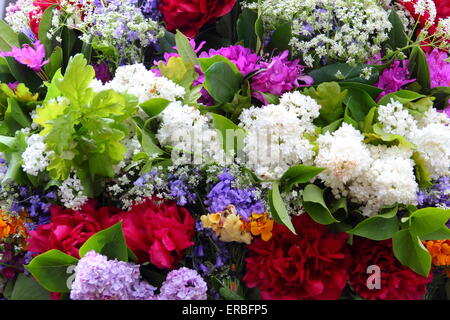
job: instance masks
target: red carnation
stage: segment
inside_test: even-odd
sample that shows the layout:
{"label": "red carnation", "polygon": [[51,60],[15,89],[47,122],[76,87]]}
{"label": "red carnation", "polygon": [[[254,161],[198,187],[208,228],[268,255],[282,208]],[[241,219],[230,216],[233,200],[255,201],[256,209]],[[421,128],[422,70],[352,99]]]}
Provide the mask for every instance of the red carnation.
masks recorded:
{"label": "red carnation", "polygon": [[148,261],[160,268],[172,268],[182,259],[185,249],[193,245],[192,239],[194,235],[194,220],[187,209],[177,206],[175,202],[171,201],[154,200],[148,199],[144,203],[134,206],[129,212],[124,212],[116,218],[123,221],[123,231],[126,239],[127,245],[136,255],[140,263]]}
{"label": "red carnation", "polygon": [[349,278],[348,271],[351,261],[350,251],[345,243],[349,235],[342,233],[335,234],[328,232],[325,226],[315,223],[306,213],[292,219],[297,235],[294,234],[284,226],[278,224],[274,226],[272,239],[267,242],[260,239],[254,240],[252,244],[248,246],[249,252],[246,262],[247,272],[243,279],[250,288],[259,287],[262,299],[288,299],[292,300],[303,299],[338,299]]}
{"label": "red carnation", "polygon": [[[375,241],[359,237],[354,240],[353,249],[353,258],[354,264],[351,271],[351,278],[350,282],[355,291],[363,298],[373,300],[377,299],[388,300],[418,300],[422,299],[426,291],[426,284],[431,281],[431,276],[427,278],[416,273],[408,267],[402,265],[395,257],[393,253],[392,244],[391,240],[379,241]],[[367,268],[372,265],[380,267],[381,277],[380,281],[381,285],[380,289],[369,289],[367,285],[367,281],[371,274],[367,272]]]}
{"label": "red carnation", "polygon": [[162,0],[159,9],[163,15],[168,31],[174,31],[178,29],[184,33],[189,37],[195,37],[202,26],[209,22],[230,12],[234,5],[236,0]]}
{"label": "red carnation", "polygon": [[65,209],[54,204],[51,208],[51,222],[45,225],[40,226],[34,231],[30,231],[29,245],[28,250],[32,252],[42,253],[52,249],[57,249],[74,257],[79,258],[78,250],[85,242],[89,238],[96,233],[112,225],[114,221],[111,218],[113,214],[120,212],[120,210],[110,207],[106,207],[96,208],[96,200],[90,200],[79,210]]}

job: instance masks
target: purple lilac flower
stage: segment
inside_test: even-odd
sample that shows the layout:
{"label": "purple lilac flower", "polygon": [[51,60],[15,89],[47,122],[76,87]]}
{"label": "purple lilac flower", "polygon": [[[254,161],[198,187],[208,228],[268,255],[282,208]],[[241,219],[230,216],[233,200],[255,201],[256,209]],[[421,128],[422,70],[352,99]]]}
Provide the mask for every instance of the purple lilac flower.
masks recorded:
{"label": "purple lilac flower", "polygon": [[444,61],[448,58],[448,54],[436,48],[429,53],[425,53],[430,71],[431,88],[440,87],[440,86],[449,87],[450,85],[450,63]]}
{"label": "purple lilac flower", "polygon": [[99,80],[104,84],[107,82],[112,80],[112,76],[106,63],[102,63],[98,64],[94,64],[93,67],[95,71],[95,75],[97,80]]}
{"label": "purple lilac flower", "polygon": [[154,291],[157,289],[141,279],[140,270],[139,265],[124,262],[115,260],[108,260],[106,256],[99,254],[94,251],[89,251],[84,257],[80,259],[75,269],[75,278],[71,288],[70,298],[74,300],[154,300]]}
{"label": "purple lilac flower", "polygon": [[155,21],[160,21],[162,17],[161,12],[160,14],[159,7],[160,1],[158,0],[144,0],[140,6],[142,12],[146,18],[150,18]]}
{"label": "purple lilac flower", "polygon": [[179,206],[184,206],[189,203],[194,203],[197,197],[195,193],[190,191],[189,187],[185,183],[184,179],[172,176],[168,178],[173,180],[169,180],[168,185],[168,189],[170,190],[170,194],[171,198],[175,200]]}
{"label": "purple lilac flower", "polygon": [[389,68],[384,70],[382,74],[379,78],[376,84],[377,87],[384,90],[378,97],[379,100],[384,96],[390,93],[398,91],[404,86],[415,81],[417,79],[411,79],[411,74],[408,68],[408,60],[403,60],[401,61],[395,60]]}
{"label": "purple lilac flower", "polygon": [[16,61],[27,66],[36,72],[40,71],[43,66],[49,62],[49,59],[45,60],[45,49],[43,45],[37,40],[32,47],[27,44],[22,45],[22,48],[13,47],[11,52],[0,52],[0,56],[4,57],[9,56],[13,57]]}
{"label": "purple lilac flower", "polygon": [[258,73],[250,80],[252,89],[254,90],[253,96],[265,104],[268,103],[262,94],[263,93],[273,94],[279,96],[286,92],[291,91],[293,88],[298,87],[310,86],[314,81],[312,77],[303,74],[304,66],[300,65],[300,60],[298,59],[291,61],[288,58],[289,52],[286,50],[279,55],[274,57],[269,62],[260,62],[258,67],[265,70]]}
{"label": "purple lilac flower", "polygon": [[418,203],[420,207],[445,207],[450,208],[450,176],[446,176],[438,179],[432,187],[427,190],[420,190],[418,193]]}
{"label": "purple lilac flower", "polygon": [[195,269],[202,275],[208,275],[221,268],[230,260],[229,243],[224,242],[219,240],[214,230],[208,228],[204,228],[202,221],[197,221],[195,227],[198,237],[192,253],[193,263]]}
{"label": "purple lilac flower", "polygon": [[246,220],[250,217],[252,213],[264,213],[264,205],[255,196],[254,189],[239,189],[232,186],[233,182],[235,178],[225,170],[223,173],[218,176],[219,182],[215,184],[207,196],[205,203],[208,207],[209,212],[214,213],[225,210],[227,206],[231,204],[235,206],[238,213],[241,216]]}
{"label": "purple lilac flower", "polygon": [[166,279],[161,288],[158,300],[207,300],[207,292],[208,288],[206,283],[200,275],[194,270],[183,267],[182,268],[169,272]]}

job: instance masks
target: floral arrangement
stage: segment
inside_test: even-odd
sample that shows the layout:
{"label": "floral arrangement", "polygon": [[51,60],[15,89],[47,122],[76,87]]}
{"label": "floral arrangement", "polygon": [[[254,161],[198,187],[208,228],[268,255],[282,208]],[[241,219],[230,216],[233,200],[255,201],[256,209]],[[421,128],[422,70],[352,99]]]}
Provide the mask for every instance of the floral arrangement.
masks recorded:
{"label": "floral arrangement", "polygon": [[7,7],[5,20],[0,23],[0,297],[4,299],[141,300],[272,299],[450,299],[450,35],[450,7],[445,0],[349,1],[329,0],[244,0],[19,0]]}

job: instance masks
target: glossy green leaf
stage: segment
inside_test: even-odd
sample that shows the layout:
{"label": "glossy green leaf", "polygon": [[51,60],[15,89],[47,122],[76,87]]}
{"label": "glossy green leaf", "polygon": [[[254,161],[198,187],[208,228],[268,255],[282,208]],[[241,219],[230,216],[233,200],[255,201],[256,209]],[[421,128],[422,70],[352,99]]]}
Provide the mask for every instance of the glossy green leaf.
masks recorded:
{"label": "glossy green leaf", "polygon": [[313,184],[308,184],[305,188],[303,192],[303,205],[306,211],[312,219],[321,224],[327,225],[332,223],[339,222],[331,213],[326,204],[324,198],[324,190]]}
{"label": "glossy green leaf", "polygon": [[70,275],[68,268],[73,265],[77,264],[78,260],[75,258],[55,249],[53,249],[35,257],[29,264],[25,266],[26,268],[40,284],[47,290],[53,292],[69,292],[68,279]]}
{"label": "glossy green leaf", "polygon": [[280,180],[280,184],[284,187],[284,192],[290,192],[294,186],[300,183],[307,183],[325,169],[312,166],[302,165],[297,165],[289,168],[283,175]]}
{"label": "glossy green leaf", "polygon": [[430,208],[425,208],[414,211],[410,217],[410,230],[411,234],[418,236],[423,236],[438,231],[443,226],[447,223],[450,218],[450,209],[443,209],[439,208],[429,207]]}
{"label": "glossy green leaf", "polygon": [[204,85],[209,94],[213,97],[216,102],[221,103],[231,102],[236,93],[239,91],[243,78],[241,74],[236,74],[233,70],[227,63],[223,62],[216,62],[208,68],[205,73],[205,81]]}
{"label": "glossy green leaf", "polygon": [[128,250],[122,229],[122,223],[121,221],[112,226],[97,233],[92,236],[83,244],[79,250],[79,254],[81,258],[87,253],[92,250],[100,254],[107,256],[111,260],[115,259],[127,262],[128,260]]}

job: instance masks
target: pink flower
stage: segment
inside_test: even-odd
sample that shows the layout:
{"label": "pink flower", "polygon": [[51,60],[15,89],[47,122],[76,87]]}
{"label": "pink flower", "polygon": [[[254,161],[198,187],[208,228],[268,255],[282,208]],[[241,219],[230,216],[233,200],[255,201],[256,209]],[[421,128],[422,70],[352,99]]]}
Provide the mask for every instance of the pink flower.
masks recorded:
{"label": "pink flower", "polygon": [[415,81],[415,79],[410,79],[411,74],[408,68],[408,60],[399,61],[395,60],[389,68],[384,70],[382,74],[379,78],[376,84],[377,87],[384,90],[378,97],[379,100],[384,96],[390,93],[398,91],[405,85],[411,83]]}
{"label": "pink flower", "polygon": [[42,66],[43,66],[49,62],[49,59],[45,60],[45,49],[43,45],[38,40],[33,44],[33,48],[27,44],[23,44],[22,48],[13,47],[11,52],[0,52],[0,56],[4,57],[9,56],[13,57],[16,61],[27,66],[33,70],[37,72],[41,70]]}
{"label": "pink flower", "polygon": [[[260,62],[259,67],[266,70],[260,72],[251,79],[251,86],[254,91],[260,91],[253,93],[253,96],[267,105],[267,101],[261,93],[268,93],[280,96],[284,93],[290,91],[295,87],[299,87],[310,86],[314,81],[312,77],[303,74],[304,66],[300,65],[298,59],[292,61],[288,60],[288,56],[289,52],[286,50],[279,55],[272,58],[271,62]],[[302,84],[299,83],[300,80]]]}
{"label": "pink flower", "polygon": [[436,48],[429,53],[426,53],[426,56],[430,71],[431,88],[439,87],[444,86],[450,86],[450,63],[445,61],[448,57],[447,53],[443,52]]}

